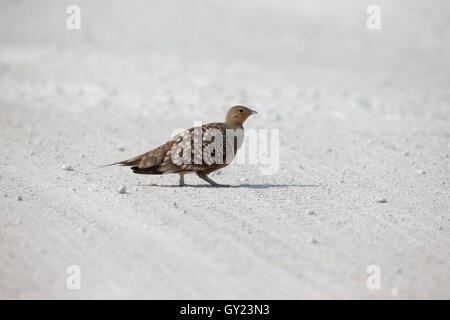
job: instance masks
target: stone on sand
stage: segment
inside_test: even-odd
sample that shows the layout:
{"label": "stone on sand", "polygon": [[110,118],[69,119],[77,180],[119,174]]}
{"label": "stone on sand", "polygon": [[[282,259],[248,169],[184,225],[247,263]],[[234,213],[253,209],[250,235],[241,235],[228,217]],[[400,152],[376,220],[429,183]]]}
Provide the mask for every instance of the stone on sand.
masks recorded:
{"label": "stone on sand", "polygon": [[73,167],[71,165],[63,164],[61,167],[62,170],[69,171],[73,171]]}
{"label": "stone on sand", "polygon": [[126,192],[126,187],[125,185],[121,185],[119,189],[118,188],[118,193],[121,194],[125,194]]}
{"label": "stone on sand", "polygon": [[375,201],[379,203],[387,203],[387,199],[386,197],[382,195],[378,195],[377,197],[376,195]]}

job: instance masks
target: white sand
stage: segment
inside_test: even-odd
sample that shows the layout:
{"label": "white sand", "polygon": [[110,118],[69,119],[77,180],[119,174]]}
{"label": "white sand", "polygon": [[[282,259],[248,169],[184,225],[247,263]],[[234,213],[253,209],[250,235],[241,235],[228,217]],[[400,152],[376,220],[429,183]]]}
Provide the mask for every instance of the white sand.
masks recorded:
{"label": "white sand", "polygon": [[[373,32],[366,28],[366,3],[354,0],[338,6],[336,1],[236,2],[166,1],[159,3],[111,1],[78,1],[82,10],[82,30],[67,31],[64,1],[1,1],[0,12],[0,298],[443,298],[450,299],[450,197],[449,193],[450,115],[450,3],[446,1],[377,1],[382,9],[382,30]],[[148,150],[167,140],[174,129],[191,127],[194,120],[221,121],[230,105],[245,104],[260,112],[245,123],[248,129],[280,128],[280,169],[275,175],[262,176],[257,165],[232,165],[211,178],[238,188],[213,189],[195,176],[186,176],[186,183],[198,186],[177,188],[178,176],[136,176],[127,168],[95,168]],[[81,267],[81,290],[66,289],[66,268],[73,264]],[[366,285],[368,265],[381,267],[381,290],[369,290]],[[125,184],[126,194],[117,192]],[[376,202],[381,195],[387,203]]]}

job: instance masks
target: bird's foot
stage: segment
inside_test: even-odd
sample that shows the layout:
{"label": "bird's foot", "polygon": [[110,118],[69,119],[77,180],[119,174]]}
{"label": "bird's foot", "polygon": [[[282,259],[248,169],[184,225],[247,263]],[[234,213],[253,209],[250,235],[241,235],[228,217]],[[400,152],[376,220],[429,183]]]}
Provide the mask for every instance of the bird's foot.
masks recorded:
{"label": "bird's foot", "polygon": [[231,187],[231,185],[227,184],[214,184],[216,185],[211,185],[215,187],[220,187],[224,188]]}
{"label": "bird's foot", "polygon": [[212,185],[212,186],[217,187],[228,187],[231,185],[219,184],[217,183],[206,175],[206,174],[197,173],[198,177]]}

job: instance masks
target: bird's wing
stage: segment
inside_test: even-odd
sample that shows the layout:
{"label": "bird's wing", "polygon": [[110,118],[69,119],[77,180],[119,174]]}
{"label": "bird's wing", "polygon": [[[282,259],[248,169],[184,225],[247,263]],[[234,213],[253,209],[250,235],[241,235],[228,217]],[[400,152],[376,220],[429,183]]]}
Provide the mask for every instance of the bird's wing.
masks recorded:
{"label": "bird's wing", "polygon": [[173,144],[173,142],[169,140],[169,141],[155,149],[143,154],[140,159],[138,166],[139,168],[143,169],[153,167],[159,165],[163,161],[164,157]]}
{"label": "bird's wing", "polygon": [[158,170],[164,173],[171,173],[189,171],[196,171],[211,170],[218,166],[222,167],[230,162],[229,155],[227,159],[227,151],[232,152],[234,157],[232,145],[227,147],[227,127],[222,123],[212,123],[189,129],[169,140],[173,142],[170,148],[166,153]]}
{"label": "bird's wing", "polygon": [[236,152],[236,137],[227,134],[228,127],[223,123],[210,123],[199,127],[195,127],[188,129],[172,138],[167,142],[157,148],[130,159],[112,164],[116,164],[126,166],[132,166],[133,173],[152,174],[174,173],[192,171],[202,171],[211,172],[227,165],[232,161]]}

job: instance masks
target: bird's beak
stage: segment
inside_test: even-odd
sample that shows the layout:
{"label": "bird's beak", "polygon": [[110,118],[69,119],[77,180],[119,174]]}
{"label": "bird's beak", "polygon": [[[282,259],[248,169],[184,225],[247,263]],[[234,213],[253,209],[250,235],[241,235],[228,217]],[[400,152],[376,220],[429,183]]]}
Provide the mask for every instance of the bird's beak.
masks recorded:
{"label": "bird's beak", "polygon": [[258,112],[254,110],[250,110],[250,113],[253,114],[257,114]]}

